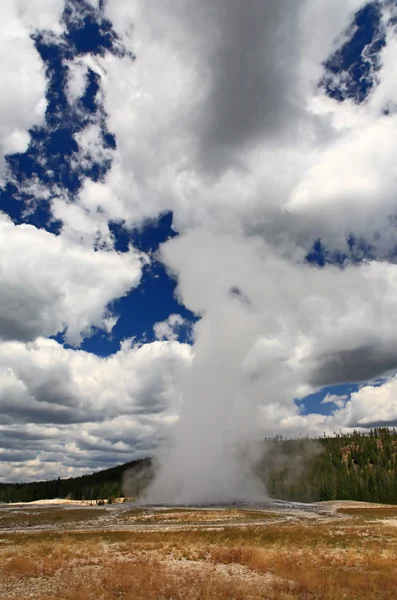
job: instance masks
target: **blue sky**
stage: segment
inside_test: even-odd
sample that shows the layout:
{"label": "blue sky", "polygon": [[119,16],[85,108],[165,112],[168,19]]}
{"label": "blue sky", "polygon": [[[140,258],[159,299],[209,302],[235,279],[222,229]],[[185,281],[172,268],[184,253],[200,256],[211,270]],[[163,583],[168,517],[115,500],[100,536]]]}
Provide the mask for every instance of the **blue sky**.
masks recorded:
{"label": "blue sky", "polygon": [[[230,389],[217,380],[239,372],[233,388],[240,390],[235,419],[250,406],[260,430],[248,425],[245,434],[315,435],[347,428],[396,423],[397,410],[391,399],[397,365],[393,313],[395,250],[394,177],[391,160],[397,87],[390,61],[396,38],[393,2],[329,1],[323,16],[312,0],[285,12],[250,0],[242,14],[235,3],[218,2],[210,27],[205,7],[165,9],[155,0],[149,9],[144,2],[54,0],[34,14],[26,1],[13,2],[6,16],[18,42],[7,77],[16,79],[5,99],[5,125],[0,127],[4,159],[0,197],[4,228],[2,295],[5,309],[0,316],[0,373],[3,379],[0,396],[4,419],[0,441],[4,455],[0,475],[3,480],[76,474],[153,453],[178,423],[180,406],[197,406],[197,385],[213,407]],[[232,409],[219,401],[220,423]],[[27,438],[24,453],[14,441]]]}
{"label": "blue sky", "polygon": [[[35,45],[45,64],[49,78],[47,93],[48,103],[45,122],[42,127],[31,130],[31,144],[26,152],[7,156],[11,182],[1,190],[0,202],[3,209],[16,223],[28,223],[57,234],[61,223],[54,221],[47,201],[36,202],[33,213],[23,214],[31,199],[28,193],[18,192],[17,183],[28,181],[35,177],[47,187],[61,185],[71,197],[80,190],[82,180],[87,177],[95,181],[103,179],[111,163],[93,162],[87,171],[71,166],[69,157],[79,149],[73,135],[85,127],[91,114],[99,115],[104,144],[114,148],[117,143],[115,136],[107,128],[105,110],[95,99],[99,86],[98,77],[92,70],[88,71],[88,84],[80,102],[85,109],[81,115],[69,108],[65,92],[67,73],[63,63],[64,59],[87,54],[102,55],[108,52],[123,55],[127,54],[108,19],[87,2],[68,2],[81,18],[76,22],[70,19],[71,10],[68,5],[62,15],[66,28],[62,46],[44,42],[40,35],[35,35]],[[153,324],[166,318],[173,313],[180,313],[185,319],[194,320],[194,315],[175,299],[175,280],[168,275],[163,265],[156,260],[146,272],[139,287],[114,302],[114,309],[121,317],[111,336],[99,332],[83,341],[81,348],[105,356],[114,353],[123,339],[133,337],[143,341],[151,341],[153,337]],[[351,79],[345,94],[325,83],[328,94],[342,102],[347,97],[363,102],[372,84],[362,53],[364,46],[372,43],[374,56],[382,46],[382,40],[375,40],[379,25],[379,11],[374,3],[370,3],[355,15],[356,33],[326,63],[327,71],[350,73]],[[111,223],[116,249],[122,252],[127,250],[129,241],[144,252],[155,253],[161,243],[178,234],[172,226],[172,212],[168,211],[134,229],[123,227],[123,223]],[[340,256],[328,251],[320,240],[313,240],[313,249],[307,256],[307,260],[322,266],[351,258],[347,254]],[[53,174],[49,177],[48,168],[41,167],[39,159],[43,153]],[[352,244],[352,255],[358,241]],[[56,338],[63,341],[61,334]]]}
{"label": "blue sky", "polygon": [[[18,185],[36,179],[51,191],[59,185],[71,198],[79,191],[85,178],[95,181],[102,181],[112,161],[92,161],[87,170],[71,164],[70,157],[79,150],[73,135],[85,128],[92,114],[99,119],[104,147],[116,148],[115,136],[108,130],[103,106],[96,98],[100,84],[98,75],[88,68],[86,89],[77,106],[71,109],[66,97],[67,73],[64,62],[82,55],[103,55],[110,52],[118,56],[128,56],[134,61],[133,54],[124,49],[111,23],[103,14],[103,9],[98,11],[89,2],[67,2],[62,17],[65,27],[61,44],[45,40],[39,33],[34,36],[35,46],[45,65],[48,78],[48,85],[46,95],[48,104],[43,126],[30,130],[31,142],[26,152],[6,156],[9,167],[9,180],[0,192],[1,207],[17,224],[28,223],[53,233],[59,233],[61,223],[53,218],[49,205],[50,200],[36,202],[27,215],[26,210],[31,200],[31,195],[19,189]],[[161,263],[155,259],[150,268],[146,269],[140,286],[114,302],[112,308],[121,317],[110,336],[99,332],[83,341],[81,348],[105,357],[117,351],[121,340],[132,337],[142,341],[153,341],[153,324],[166,318],[173,313],[180,313],[185,319],[194,320],[195,316],[175,299],[175,281],[169,276]],[[127,251],[129,242],[146,253],[155,254],[161,243],[177,234],[172,226],[172,212],[168,211],[136,228],[124,227],[122,221],[110,224],[116,249],[121,252]],[[46,159],[45,168],[40,163],[43,153]],[[62,333],[55,338],[63,343]]]}

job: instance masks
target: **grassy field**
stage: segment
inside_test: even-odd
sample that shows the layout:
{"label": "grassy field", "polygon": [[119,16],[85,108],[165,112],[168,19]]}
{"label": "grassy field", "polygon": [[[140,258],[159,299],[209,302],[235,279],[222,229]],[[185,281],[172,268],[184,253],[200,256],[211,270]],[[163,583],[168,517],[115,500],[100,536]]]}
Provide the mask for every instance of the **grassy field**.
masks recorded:
{"label": "grassy field", "polygon": [[198,511],[189,509],[169,509],[156,512],[132,509],[122,513],[119,518],[124,521],[130,521],[139,524],[196,524],[215,524],[219,523],[226,524],[229,522],[237,523],[251,521],[261,521],[269,519],[276,519],[280,517],[278,514],[266,511],[261,511],[230,509],[214,509],[208,510],[202,509]]}
{"label": "grassy field", "polygon": [[88,521],[94,521],[106,515],[105,509],[66,509],[61,508],[41,509],[39,508],[35,510],[16,510],[0,511],[0,530],[6,528],[13,529],[17,527],[25,528],[50,525],[54,525],[60,527],[64,526],[68,527],[70,524],[81,523],[85,523]]}
{"label": "grassy field", "polygon": [[[222,524],[216,528],[206,528],[207,518],[213,521],[220,511],[166,511],[153,517],[156,522],[181,521],[188,525],[186,529],[132,530],[117,530],[115,520],[115,530],[100,530],[90,516],[85,531],[59,530],[13,532],[5,529],[0,533],[0,599],[5,600],[226,600],[376,600],[395,600],[397,587],[397,533],[395,508],[359,507],[340,509],[332,518],[310,519],[284,515],[278,519],[273,513],[259,525],[255,523],[256,513],[250,522],[245,511],[228,511],[236,517],[235,525],[241,519],[248,523],[245,527]],[[67,514],[72,519],[86,511],[54,509],[45,509],[47,513],[62,510],[64,524]],[[119,516],[129,519],[131,515],[123,514]],[[46,519],[54,523],[48,513]]]}

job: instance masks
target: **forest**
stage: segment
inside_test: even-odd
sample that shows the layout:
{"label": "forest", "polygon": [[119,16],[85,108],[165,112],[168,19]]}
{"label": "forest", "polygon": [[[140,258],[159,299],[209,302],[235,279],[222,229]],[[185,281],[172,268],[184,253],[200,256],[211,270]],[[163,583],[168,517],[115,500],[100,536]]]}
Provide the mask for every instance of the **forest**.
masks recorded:
{"label": "forest", "polygon": [[269,495],[276,498],[307,502],[322,500],[351,500],[397,504],[397,430],[388,428],[375,428],[366,433],[354,432],[350,434],[337,434],[331,437],[325,436],[316,440],[305,438],[290,440],[280,438],[270,441],[264,460],[265,466],[262,471]]}
{"label": "forest", "polygon": [[[255,472],[264,482],[269,496],[275,498],[307,502],[338,499],[397,504],[397,430],[388,428],[374,428],[367,433],[355,432],[348,434],[342,433],[315,439],[305,438],[292,439],[276,438],[263,440],[263,451],[254,468]],[[143,491],[154,475],[151,458],[145,458],[80,477],[24,483],[0,483],[0,502],[27,502],[41,499],[64,498],[95,501],[123,496],[138,497]]]}

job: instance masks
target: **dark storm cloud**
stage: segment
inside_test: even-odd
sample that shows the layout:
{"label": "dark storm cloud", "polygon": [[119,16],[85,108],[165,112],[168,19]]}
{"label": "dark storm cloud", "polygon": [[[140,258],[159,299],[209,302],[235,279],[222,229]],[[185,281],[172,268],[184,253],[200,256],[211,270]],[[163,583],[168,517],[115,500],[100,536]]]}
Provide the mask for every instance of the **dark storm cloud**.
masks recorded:
{"label": "dark storm cloud", "polygon": [[22,295],[19,290],[0,284],[1,299],[0,310],[0,339],[8,341],[14,340],[27,341],[33,340],[41,334],[43,330],[43,322],[46,326],[49,320],[48,318],[53,304],[57,299],[53,297],[45,297],[40,294],[25,287]]}
{"label": "dark storm cloud", "polygon": [[80,408],[80,402],[71,382],[69,368],[63,365],[52,365],[47,369],[21,362],[22,364],[14,366],[19,378],[10,380],[9,384],[0,391],[0,412],[3,424],[22,423],[47,423],[66,424],[85,421],[91,417],[84,408]]}
{"label": "dark storm cloud", "polygon": [[397,369],[397,351],[392,348],[384,348],[368,346],[363,346],[350,350],[343,351],[325,356],[320,359],[320,363],[313,375],[311,379],[312,386],[322,386],[331,385],[348,382],[363,382],[376,379],[392,371]]}
{"label": "dark storm cloud", "polygon": [[[296,83],[299,60],[299,4],[290,0],[248,0],[244,2],[233,0],[176,1],[167,6],[158,0],[151,0],[149,10],[144,11],[145,22],[157,37],[167,31],[173,32],[167,37],[177,53],[187,53],[191,68],[198,72],[199,86],[191,91],[192,103],[183,121],[190,127],[196,138],[196,168],[200,166],[206,174],[218,174],[228,167],[239,164],[239,153],[264,137],[278,138],[296,122],[300,101]],[[141,58],[137,51],[137,64]]]}
{"label": "dark storm cloud", "polygon": [[35,432],[28,429],[10,426],[10,427],[7,426],[0,429],[0,446],[6,446],[11,449],[17,449],[26,444],[29,443],[29,447],[35,449],[41,446],[44,439],[53,442],[54,436],[48,434],[48,429],[47,431],[40,429]]}
{"label": "dark storm cloud", "polygon": [[387,420],[374,420],[370,422],[364,422],[364,423],[359,420],[350,424],[351,427],[358,428],[358,427],[368,429],[378,428],[393,427],[397,427],[397,415],[395,418]]}
{"label": "dark storm cloud", "polygon": [[37,365],[29,365],[29,367],[19,367],[18,372],[19,377],[29,389],[30,392],[38,402],[72,408],[79,406],[79,391],[73,382],[71,370],[69,364],[54,364],[41,367]]}
{"label": "dark storm cloud", "polygon": [[18,398],[18,400],[5,398],[0,398],[0,415],[3,423],[9,425],[15,423],[59,424],[81,423],[92,419],[92,415],[83,414],[83,412],[78,412],[67,407],[59,406],[36,401],[34,398],[29,397],[27,398]]}
{"label": "dark storm cloud", "polygon": [[205,16],[203,20],[202,44],[210,48],[208,60],[211,75],[208,94],[201,108],[202,114],[200,119],[201,135],[201,159],[207,166],[225,163],[239,150],[264,136],[280,135],[296,112],[296,105],[299,99],[288,93],[293,86],[298,4],[288,0],[266,2],[259,0],[252,0],[242,3],[237,0],[222,0],[215,3],[205,2],[200,4],[208,20],[205,30]]}
{"label": "dark storm cloud", "polygon": [[30,460],[34,459],[38,454],[30,449],[25,451],[23,450],[17,450],[15,451],[7,449],[7,450],[0,453],[0,457],[2,462],[18,462]]}

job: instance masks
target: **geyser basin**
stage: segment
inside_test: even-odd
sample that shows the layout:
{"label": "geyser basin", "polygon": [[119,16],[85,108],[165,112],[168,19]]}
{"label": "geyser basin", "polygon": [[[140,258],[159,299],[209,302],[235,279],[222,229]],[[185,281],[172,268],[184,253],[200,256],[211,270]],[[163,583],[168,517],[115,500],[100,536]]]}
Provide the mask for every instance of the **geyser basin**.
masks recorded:
{"label": "geyser basin", "polygon": [[269,499],[260,503],[251,503],[247,502],[237,503],[209,503],[187,504],[176,504],[171,503],[163,504],[150,504],[143,501],[135,501],[130,504],[136,507],[141,507],[149,510],[153,509],[158,511],[170,509],[189,509],[193,510],[218,509],[224,509],[257,510],[288,511],[317,512],[321,510],[323,511],[325,507],[320,504],[296,502],[273,499]]}

